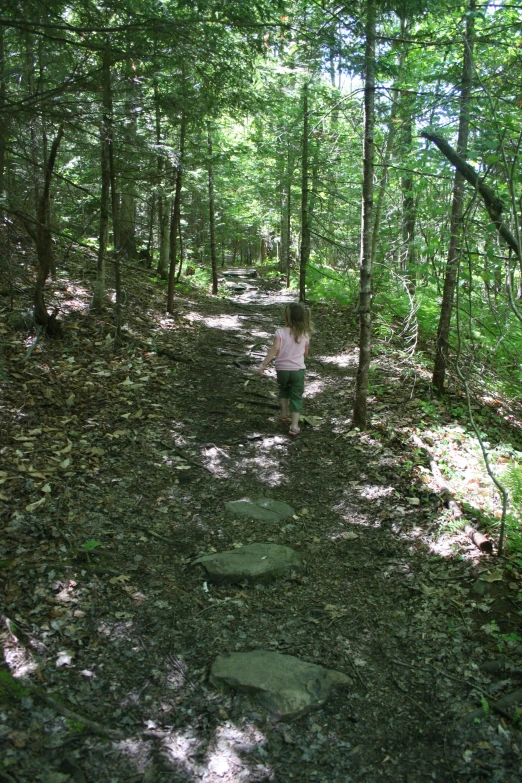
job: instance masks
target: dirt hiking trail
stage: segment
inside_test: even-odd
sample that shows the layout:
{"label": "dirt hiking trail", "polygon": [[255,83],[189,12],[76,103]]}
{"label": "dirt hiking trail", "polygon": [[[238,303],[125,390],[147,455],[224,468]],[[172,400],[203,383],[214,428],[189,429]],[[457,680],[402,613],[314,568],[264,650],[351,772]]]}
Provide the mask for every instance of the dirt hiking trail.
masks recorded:
{"label": "dirt hiking trail", "polygon": [[[522,741],[513,705],[502,700],[520,691],[522,666],[521,646],[512,645],[499,661],[498,641],[489,629],[493,616],[504,633],[516,629],[517,608],[494,579],[495,563],[460,534],[442,536],[438,498],[412,468],[418,409],[411,404],[426,391],[421,378],[410,384],[411,368],[376,349],[374,382],[381,389],[368,433],[350,431],[352,390],[357,363],[355,316],[344,308],[322,305],[313,307],[314,330],[307,367],[302,435],[291,440],[279,419],[273,368],[262,378],[254,374],[292,297],[266,281],[226,299],[191,293],[178,298],[175,318],[163,315],[163,292],[149,283],[136,282],[126,305],[122,346],[115,350],[110,312],[98,318],[88,312],[88,295],[82,283],[66,281],[53,290],[64,315],[64,340],[42,341],[24,363],[30,339],[4,327],[1,492],[4,534],[0,543],[4,659],[0,692],[0,782],[85,783],[257,783],[261,781],[327,783],[521,781]],[[332,691],[321,707],[287,719],[260,705],[255,695],[219,687],[208,679],[217,656],[259,650],[284,654],[347,675],[350,685]],[[300,554],[304,569],[271,581],[212,584],[194,558],[257,543],[285,545]],[[229,514],[226,503],[259,497],[291,505],[292,516],[257,519]],[[481,592],[476,583],[481,571],[493,576]]]}

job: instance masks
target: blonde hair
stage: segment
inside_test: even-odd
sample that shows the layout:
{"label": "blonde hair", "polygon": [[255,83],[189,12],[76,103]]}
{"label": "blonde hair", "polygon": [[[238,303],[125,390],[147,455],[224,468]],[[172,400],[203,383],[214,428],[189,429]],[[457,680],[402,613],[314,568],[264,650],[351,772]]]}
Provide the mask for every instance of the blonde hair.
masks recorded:
{"label": "blonde hair", "polygon": [[309,309],[300,303],[291,303],[284,310],[286,326],[290,328],[290,331],[294,338],[297,344],[302,336],[308,336],[311,330],[311,321]]}

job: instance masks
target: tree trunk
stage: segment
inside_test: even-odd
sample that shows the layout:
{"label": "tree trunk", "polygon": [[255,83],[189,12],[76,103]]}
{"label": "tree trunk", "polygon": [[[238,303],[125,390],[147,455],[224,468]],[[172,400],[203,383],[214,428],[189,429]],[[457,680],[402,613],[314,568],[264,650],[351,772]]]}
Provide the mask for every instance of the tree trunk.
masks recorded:
{"label": "tree trunk", "polygon": [[216,251],[215,224],[214,182],[213,163],[212,158],[213,154],[211,133],[209,128],[207,135],[208,161],[208,181],[209,203],[209,218],[210,240],[210,249],[212,276],[212,292],[215,296],[218,292],[217,262]]}
{"label": "tree trunk", "polygon": [[373,186],[374,155],[375,89],[375,53],[376,17],[375,0],[368,0],[366,15],[364,114],[363,184],[361,240],[359,317],[360,334],[359,341],[359,361],[357,374],[354,405],[353,424],[361,430],[366,429],[368,384],[371,353],[371,324],[372,248]]}
{"label": "tree trunk", "polygon": [[[460,256],[459,252],[464,192],[464,178],[458,168],[455,173],[450,224],[450,236],[441,308],[436,341],[436,354],[432,382],[440,395],[444,392],[445,377],[448,359],[449,339],[454,296]],[[476,0],[469,0],[464,46],[459,125],[457,148],[457,153],[465,159],[467,151],[469,120],[469,112],[472,81],[474,34],[474,13],[476,6]]]}
{"label": "tree trunk", "polygon": [[104,50],[102,70],[102,99],[103,111],[101,129],[101,181],[99,241],[97,261],[97,271],[92,303],[92,309],[96,312],[101,312],[105,294],[106,250],[108,242],[109,226],[109,215],[111,184],[110,149],[111,139],[111,112],[112,108],[111,93],[110,52],[108,47]]}
{"label": "tree trunk", "polygon": [[[416,277],[414,265],[414,239],[416,215],[415,201],[413,191],[414,182],[411,173],[407,172],[401,178],[402,200],[402,238],[401,261],[401,272],[408,276],[413,287],[415,285]],[[412,126],[413,124],[410,103],[406,98],[404,122],[402,133],[403,137],[402,143],[408,157],[412,144]]]}
{"label": "tree trunk", "polygon": [[0,28],[0,116],[2,120],[0,123],[0,200],[4,192],[4,178],[7,136],[8,132],[7,117],[5,110],[6,100],[6,77],[5,56],[4,33],[4,28],[2,25]]}
{"label": "tree trunk", "polygon": [[177,247],[177,236],[180,223],[180,210],[184,152],[186,125],[186,116],[182,110],[180,125],[180,134],[178,159],[176,171],[176,180],[174,201],[170,226],[170,240],[169,247],[170,261],[168,282],[167,309],[167,313],[173,313],[174,309],[174,296]]}
{"label": "tree trunk", "polygon": [[169,173],[166,165],[164,155],[160,152],[161,136],[161,112],[159,102],[159,93],[156,83],[154,87],[155,109],[156,143],[158,148],[157,163],[158,212],[158,237],[159,253],[157,269],[158,276],[162,279],[167,279],[168,275],[169,253],[170,221],[170,201],[164,193],[164,175]]}
{"label": "tree trunk", "polygon": [[44,185],[38,206],[37,214],[36,243],[38,266],[34,300],[34,313],[35,321],[45,327],[49,334],[55,334],[59,332],[55,322],[57,310],[50,316],[46,308],[44,300],[44,286],[54,263],[53,258],[52,235],[48,221],[50,192],[50,184],[58,150],[63,134],[63,126],[60,126],[56,137],[52,145],[48,160],[46,165]]}
{"label": "tree trunk", "polygon": [[307,269],[310,253],[310,234],[308,200],[308,105],[308,85],[306,82],[303,87],[303,126],[302,149],[302,183],[301,206],[301,237],[299,298],[302,303],[306,300],[306,277]]}
{"label": "tree trunk", "polygon": [[[121,180],[121,195],[119,215],[119,241],[121,254],[129,259],[135,259],[137,255],[136,238],[136,199],[134,177],[136,169],[130,164],[126,166],[125,175]],[[127,121],[125,128],[126,146],[130,151],[136,148],[137,125],[136,104],[134,94],[134,82],[133,71],[130,71],[127,82],[127,99],[125,103],[125,114]]]}

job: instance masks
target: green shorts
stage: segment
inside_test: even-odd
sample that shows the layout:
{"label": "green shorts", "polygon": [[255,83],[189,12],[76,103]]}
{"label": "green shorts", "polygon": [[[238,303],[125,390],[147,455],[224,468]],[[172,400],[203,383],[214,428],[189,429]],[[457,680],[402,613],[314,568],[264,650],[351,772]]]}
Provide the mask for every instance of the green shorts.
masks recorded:
{"label": "green shorts", "polygon": [[302,398],[304,390],[304,385],[305,369],[295,371],[277,370],[277,381],[279,389],[279,399],[289,399],[289,408],[290,412],[301,412],[302,408]]}

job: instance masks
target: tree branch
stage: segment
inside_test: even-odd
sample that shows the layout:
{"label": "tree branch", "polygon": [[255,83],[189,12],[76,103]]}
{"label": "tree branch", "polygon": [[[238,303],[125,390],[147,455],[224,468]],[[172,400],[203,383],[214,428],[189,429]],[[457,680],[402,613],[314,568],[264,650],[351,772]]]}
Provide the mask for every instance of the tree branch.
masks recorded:
{"label": "tree branch", "polygon": [[451,146],[443,137],[438,134],[426,130],[421,133],[421,137],[433,142],[454,167],[458,170],[465,180],[475,188],[482,198],[487,211],[499,234],[520,259],[520,250],[518,242],[510,230],[502,220],[502,213],[504,209],[503,201],[498,197],[492,189],[482,181],[477,173]]}

